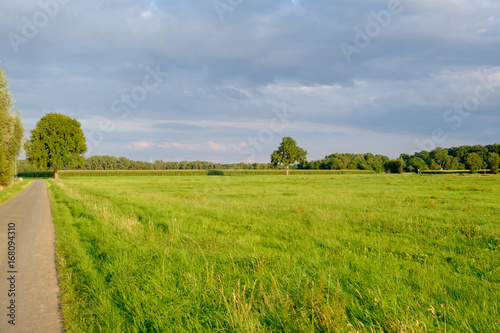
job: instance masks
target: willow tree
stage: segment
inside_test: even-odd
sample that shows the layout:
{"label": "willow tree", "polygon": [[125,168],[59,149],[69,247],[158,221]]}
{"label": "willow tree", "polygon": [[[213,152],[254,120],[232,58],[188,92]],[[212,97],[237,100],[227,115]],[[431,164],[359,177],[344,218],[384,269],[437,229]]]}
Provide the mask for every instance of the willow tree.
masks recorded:
{"label": "willow tree", "polygon": [[21,115],[18,109],[15,116],[11,112],[14,106],[14,101],[12,97],[6,76],[2,69],[0,67],[0,186],[8,186],[12,183],[13,179],[16,174],[16,163],[22,149],[24,134],[24,127],[21,119]]}
{"label": "willow tree", "polygon": [[278,149],[271,154],[271,163],[273,167],[275,167],[281,164],[286,166],[286,174],[288,177],[289,171],[289,165],[297,162],[304,163],[306,159],[307,151],[297,146],[296,141],[290,137],[284,137]]}
{"label": "willow tree", "polygon": [[79,122],[65,115],[56,113],[48,113],[37,123],[36,128],[31,131],[31,136],[25,145],[25,149],[28,161],[36,168],[50,168],[54,170],[54,178],[58,179],[58,171],[64,168],[73,168],[81,166],[85,163],[84,155],[87,150],[85,138]]}

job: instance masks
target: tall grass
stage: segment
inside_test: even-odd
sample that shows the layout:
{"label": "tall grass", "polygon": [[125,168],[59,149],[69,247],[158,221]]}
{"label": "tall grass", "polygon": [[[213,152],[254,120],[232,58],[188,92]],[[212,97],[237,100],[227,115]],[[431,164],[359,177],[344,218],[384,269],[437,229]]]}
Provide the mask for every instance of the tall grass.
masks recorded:
{"label": "tall grass", "polygon": [[499,178],[462,176],[428,177],[389,175],[341,175],[337,176],[146,177],[71,178],[49,183],[57,235],[57,256],[65,328],[70,332],[320,332],[379,331],[390,332],[447,332],[458,331],[491,332],[500,330],[500,275]]}

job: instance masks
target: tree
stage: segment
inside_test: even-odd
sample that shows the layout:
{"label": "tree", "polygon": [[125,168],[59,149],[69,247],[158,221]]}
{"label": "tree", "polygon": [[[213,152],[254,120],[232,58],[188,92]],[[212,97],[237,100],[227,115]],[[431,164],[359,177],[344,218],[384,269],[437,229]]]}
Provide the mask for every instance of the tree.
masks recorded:
{"label": "tree", "polygon": [[24,125],[22,121],[20,109],[17,109],[14,117],[13,128],[13,139],[10,150],[11,150],[11,154],[13,159],[14,171],[14,175],[17,179],[17,161],[21,154],[23,147],[25,136],[25,130]]}
{"label": "tree", "polygon": [[384,163],[383,167],[385,171],[385,172],[392,173],[398,173],[402,174],[406,165],[406,163],[401,159],[397,159],[395,160],[391,160]]}
{"label": "tree", "polygon": [[500,156],[496,153],[489,153],[488,160],[488,166],[490,169],[491,173],[496,174],[498,174],[498,172],[500,161]]}
{"label": "tree", "polygon": [[469,153],[467,160],[467,164],[469,168],[473,174],[477,173],[480,167],[482,166],[483,160],[477,153],[471,153],[470,155]]}
{"label": "tree", "polygon": [[419,172],[427,169],[427,166],[424,160],[419,157],[415,157],[410,160],[410,165],[413,171]]}
{"label": "tree", "polygon": [[87,150],[85,138],[79,122],[65,115],[56,113],[48,113],[37,123],[36,128],[31,131],[31,137],[25,145],[25,149],[28,161],[34,166],[38,168],[50,168],[54,170],[54,178],[58,179],[58,171],[64,168],[68,168],[83,167],[85,162],[83,155]]}
{"label": "tree", "polygon": [[433,152],[435,161],[439,166],[442,169],[444,169],[448,159],[448,150],[440,147],[437,147]]}
{"label": "tree", "polygon": [[274,168],[280,164],[286,165],[286,175],[288,176],[289,165],[297,162],[304,163],[306,159],[307,151],[297,146],[296,141],[290,137],[284,137],[278,149],[271,154],[271,163]]}
{"label": "tree", "polygon": [[15,116],[11,113],[14,103],[10,90],[6,76],[2,69],[0,67],[0,186],[10,186],[16,173],[17,160],[22,149],[22,141],[24,137],[24,127],[22,123],[21,115],[18,109]]}

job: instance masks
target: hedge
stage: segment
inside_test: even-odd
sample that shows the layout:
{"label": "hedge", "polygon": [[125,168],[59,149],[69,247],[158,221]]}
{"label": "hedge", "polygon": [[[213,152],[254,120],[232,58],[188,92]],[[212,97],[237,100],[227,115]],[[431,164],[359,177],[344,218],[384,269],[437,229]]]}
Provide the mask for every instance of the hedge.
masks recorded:
{"label": "hedge", "polygon": [[[251,175],[284,175],[286,170],[282,170],[63,170],[59,171],[59,177],[98,177],[121,176],[205,176],[209,175],[228,176]],[[290,175],[327,175],[350,174],[374,174],[374,171],[356,170],[289,170]]]}
{"label": "hedge", "polygon": [[[422,174],[471,174],[471,171],[469,170],[424,170],[426,171],[421,171]],[[478,170],[478,173],[481,174],[485,174],[490,173],[490,170],[486,169],[485,169]]]}
{"label": "hedge", "polygon": [[19,177],[24,178],[54,178],[54,172],[52,171],[28,171],[24,172],[20,172],[16,175]]}

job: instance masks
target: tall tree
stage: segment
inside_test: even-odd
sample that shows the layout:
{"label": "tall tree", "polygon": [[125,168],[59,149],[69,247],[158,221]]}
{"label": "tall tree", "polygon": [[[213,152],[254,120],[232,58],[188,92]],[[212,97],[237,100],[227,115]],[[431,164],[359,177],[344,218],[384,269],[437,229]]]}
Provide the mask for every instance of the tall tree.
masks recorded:
{"label": "tall tree", "polygon": [[17,161],[21,154],[23,148],[25,137],[25,130],[24,125],[22,121],[20,109],[17,109],[14,117],[13,126],[13,130],[12,143],[10,148],[13,161],[14,170],[14,174],[17,179]]}
{"label": "tall tree", "polygon": [[498,172],[500,161],[500,156],[496,153],[490,153],[488,157],[488,166],[490,169],[491,173],[495,174],[499,173]]}
{"label": "tall tree", "polygon": [[427,169],[427,166],[424,160],[423,160],[419,157],[415,157],[410,160],[410,165],[412,168],[412,170],[417,172],[423,171]]}
{"label": "tall tree", "polygon": [[2,69],[0,67],[0,186],[8,186],[11,184],[16,173],[16,161],[20,154],[22,146],[22,140],[24,137],[24,128],[19,110],[16,111],[16,117],[11,112],[14,105],[14,101],[12,97],[6,76]]}
{"label": "tall tree", "polygon": [[483,160],[477,153],[471,153],[470,155],[469,153],[467,160],[467,164],[469,168],[473,174],[477,173],[480,167],[482,166]]}
{"label": "tall tree", "polygon": [[297,162],[304,163],[306,159],[307,151],[297,146],[296,141],[290,137],[284,137],[278,149],[271,154],[271,163],[273,167],[275,167],[280,164],[285,165],[286,167],[286,174],[288,177],[289,165]]}
{"label": "tall tree", "polygon": [[84,167],[85,159],[83,155],[87,150],[85,138],[79,122],[65,115],[56,113],[50,113],[42,117],[35,129],[31,131],[31,137],[25,145],[26,154],[29,162],[36,167],[41,168],[52,168],[54,171],[54,178],[58,179],[58,171],[64,168]]}
{"label": "tall tree", "polygon": [[435,162],[439,165],[441,169],[444,169],[448,159],[448,150],[440,147],[438,147],[433,151]]}

